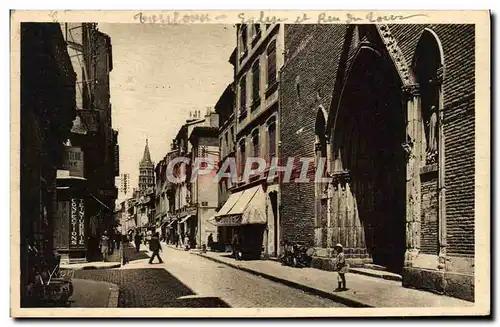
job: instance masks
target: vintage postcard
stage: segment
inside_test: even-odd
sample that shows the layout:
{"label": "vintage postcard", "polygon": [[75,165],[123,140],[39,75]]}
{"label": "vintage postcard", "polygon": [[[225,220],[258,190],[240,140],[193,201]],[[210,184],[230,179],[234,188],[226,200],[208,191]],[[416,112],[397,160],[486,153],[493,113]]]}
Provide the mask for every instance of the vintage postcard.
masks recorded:
{"label": "vintage postcard", "polygon": [[466,316],[490,314],[490,13],[486,11],[413,11],[409,12],[329,11],[11,11],[11,317],[253,317]]}

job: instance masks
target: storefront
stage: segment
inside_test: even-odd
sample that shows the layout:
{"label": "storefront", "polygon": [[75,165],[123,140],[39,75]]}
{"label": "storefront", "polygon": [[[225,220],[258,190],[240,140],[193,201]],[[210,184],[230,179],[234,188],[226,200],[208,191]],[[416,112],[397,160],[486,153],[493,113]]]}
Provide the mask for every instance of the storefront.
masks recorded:
{"label": "storefront", "polygon": [[178,224],[180,227],[180,233],[183,237],[183,243],[186,236],[190,237],[189,238],[190,246],[192,248],[196,248],[196,238],[198,230],[198,222],[197,215],[195,214],[189,214],[181,218],[181,219]]}
{"label": "storefront", "polygon": [[264,234],[267,224],[265,191],[264,193],[261,184],[248,189],[232,194],[221,209],[214,217],[214,221],[218,228],[218,248],[227,250],[228,245],[235,246],[243,257],[252,258],[260,258],[263,248],[263,242]]}
{"label": "storefront", "polygon": [[77,262],[82,262],[86,261],[87,249],[87,234],[88,218],[86,214],[86,208],[89,198],[86,188],[87,180],[82,177],[70,176],[68,171],[58,171],[57,186],[57,213],[54,220],[54,247],[61,256],[62,263]]}
{"label": "storefront", "polygon": [[167,234],[167,242],[170,244],[177,244],[178,240],[178,232],[177,228],[178,228],[177,220],[176,219],[172,219],[166,226]]}

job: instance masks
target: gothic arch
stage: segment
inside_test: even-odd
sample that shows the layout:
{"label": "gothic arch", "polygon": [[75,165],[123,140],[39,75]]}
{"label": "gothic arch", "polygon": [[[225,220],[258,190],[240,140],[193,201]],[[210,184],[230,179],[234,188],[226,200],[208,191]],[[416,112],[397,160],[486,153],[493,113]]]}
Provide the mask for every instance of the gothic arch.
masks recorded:
{"label": "gothic arch", "polygon": [[364,57],[369,57],[376,58],[381,61],[382,55],[376,49],[371,46],[365,45],[360,45],[357,50],[352,61],[347,70],[346,77],[344,83],[343,82],[341,93],[340,91],[338,106],[335,108],[331,108],[330,113],[334,115],[332,121],[327,124],[327,128],[331,133],[330,138],[333,145],[333,141],[335,133],[338,118],[341,113],[341,101],[344,96],[348,83],[350,80],[352,71],[359,61],[362,61]]}
{"label": "gothic arch", "polygon": [[423,122],[424,135],[422,153],[417,153],[424,156],[424,164],[430,164],[437,163],[438,159],[438,154],[441,150],[440,137],[438,129],[439,121],[439,114],[442,109],[442,85],[444,69],[444,58],[443,49],[439,38],[435,32],[429,28],[425,28],[422,32],[418,41],[412,61],[412,71],[419,89],[419,100],[418,104],[414,109],[417,115]]}
{"label": "gothic arch", "polygon": [[[345,76],[344,83],[339,83],[342,85],[339,93],[334,93],[326,127],[329,132],[333,130],[337,118],[338,102],[342,97],[343,89],[356,59],[360,54],[368,48],[376,52],[379,56],[388,58],[392,65],[394,72],[397,76],[402,86],[411,85],[415,83],[415,78],[412,71],[408,65],[405,57],[390,30],[389,25],[385,24],[375,24],[367,26],[373,27],[376,32],[370,41],[363,41],[359,39],[359,43],[353,60],[346,71]],[[348,59],[346,56],[349,50],[349,45],[347,39],[351,39],[356,33],[356,28],[349,29],[346,35],[346,44],[344,44],[344,61]],[[362,34],[367,34],[367,30]],[[376,44],[379,47],[375,48]]]}
{"label": "gothic arch", "polygon": [[403,105],[401,87],[403,83],[390,58],[375,47],[366,43],[361,43],[347,71],[339,98],[338,107],[330,109],[335,111],[331,132],[331,149],[333,166],[342,168],[331,173],[334,183],[333,192],[335,196],[355,205],[356,209],[351,211],[350,207],[333,209],[333,221],[345,219],[349,221],[348,237],[344,238],[340,233],[337,237],[352,250],[362,248],[372,257],[374,263],[382,265],[395,272],[399,272],[403,266],[405,246],[405,186],[406,161],[401,146],[406,134],[406,111]]}
{"label": "gothic arch", "polygon": [[416,74],[416,70],[418,61],[418,57],[422,55],[421,51],[425,43],[428,43],[427,46],[433,45],[434,49],[433,49],[438,56],[441,67],[444,67],[444,52],[441,41],[438,36],[433,30],[429,28],[425,28],[420,35],[413,58],[412,63],[412,71],[416,78],[417,78]]}

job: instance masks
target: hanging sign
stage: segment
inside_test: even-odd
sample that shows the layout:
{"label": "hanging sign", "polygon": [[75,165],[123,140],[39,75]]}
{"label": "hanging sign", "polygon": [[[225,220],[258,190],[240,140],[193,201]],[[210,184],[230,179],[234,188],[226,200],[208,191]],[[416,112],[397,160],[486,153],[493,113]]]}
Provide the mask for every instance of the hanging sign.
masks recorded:
{"label": "hanging sign", "polygon": [[84,199],[71,199],[71,210],[69,231],[70,237],[69,241],[70,249],[76,250],[85,249],[85,216]]}
{"label": "hanging sign", "polygon": [[62,168],[65,170],[69,170],[71,176],[84,177],[83,151],[78,147],[64,147],[64,156]]}

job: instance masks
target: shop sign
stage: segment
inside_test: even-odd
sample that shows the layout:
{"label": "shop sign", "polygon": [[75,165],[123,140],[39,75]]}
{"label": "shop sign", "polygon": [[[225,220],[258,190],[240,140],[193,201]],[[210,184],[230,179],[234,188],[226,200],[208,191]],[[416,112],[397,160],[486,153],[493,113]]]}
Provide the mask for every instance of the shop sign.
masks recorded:
{"label": "shop sign", "polygon": [[82,150],[78,147],[64,147],[64,157],[63,161],[62,168],[69,171],[71,176],[84,177],[84,154]]}
{"label": "shop sign", "polygon": [[232,215],[230,216],[223,216],[217,223],[218,226],[237,226],[241,225],[241,215]]}
{"label": "shop sign", "polygon": [[84,199],[76,199],[72,198],[71,201],[71,206],[70,225],[69,232],[70,240],[69,244],[71,249],[76,250],[81,249],[85,249],[85,216]]}
{"label": "shop sign", "polygon": [[119,146],[117,143],[114,147],[114,174],[115,176],[119,176]]}

